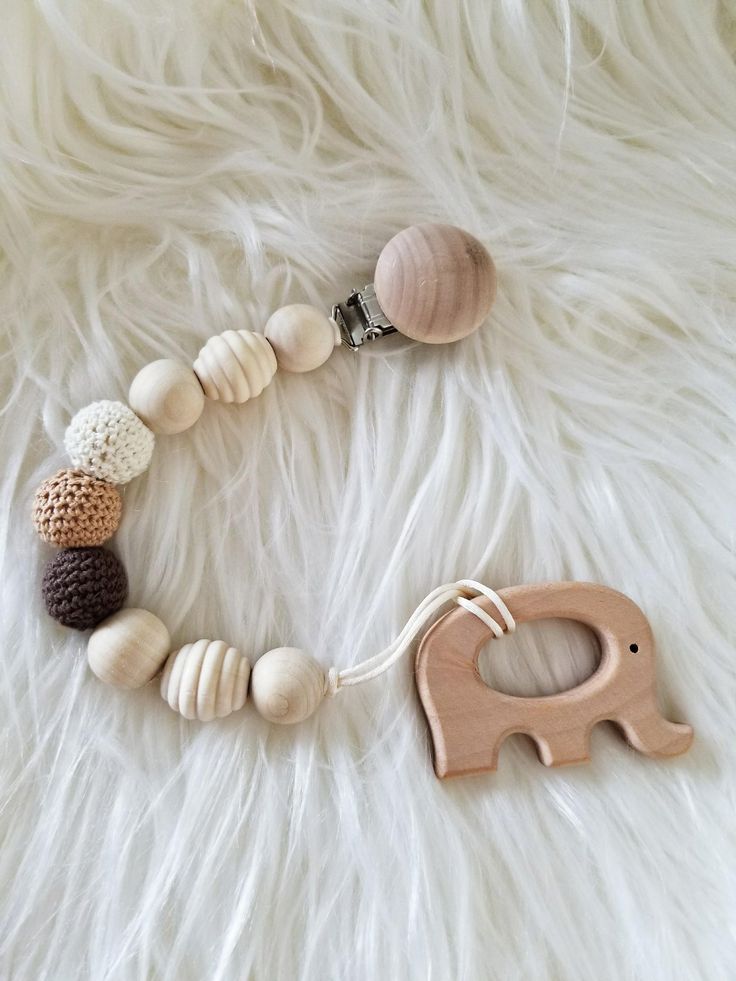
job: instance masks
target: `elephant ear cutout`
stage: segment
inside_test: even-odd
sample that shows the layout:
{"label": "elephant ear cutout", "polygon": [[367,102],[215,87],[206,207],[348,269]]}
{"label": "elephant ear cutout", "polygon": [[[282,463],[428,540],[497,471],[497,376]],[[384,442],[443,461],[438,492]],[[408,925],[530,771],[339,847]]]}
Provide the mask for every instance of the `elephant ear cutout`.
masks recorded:
{"label": "elephant ear cutout", "polygon": [[[648,621],[637,605],[623,594],[593,583],[561,582],[511,587],[498,592],[517,624],[540,619],[564,619],[578,621],[593,629],[601,645],[601,659],[595,671],[579,685],[556,694],[534,697],[508,695],[488,686],[478,671],[478,654],[492,636],[489,626],[462,606],[441,617],[426,634],[417,653],[416,678],[420,699],[428,721],[433,747],[435,772],[440,778],[496,771],[501,743],[511,734],[522,733],[533,739],[543,765],[558,766],[589,761],[590,730],[601,721],[613,722],[633,747],[649,757],[659,758],[683,754],[692,743],[693,731],[689,725],[667,721],[659,710],[656,693],[654,641]],[[479,597],[475,602],[504,629],[503,618],[490,600]]]}

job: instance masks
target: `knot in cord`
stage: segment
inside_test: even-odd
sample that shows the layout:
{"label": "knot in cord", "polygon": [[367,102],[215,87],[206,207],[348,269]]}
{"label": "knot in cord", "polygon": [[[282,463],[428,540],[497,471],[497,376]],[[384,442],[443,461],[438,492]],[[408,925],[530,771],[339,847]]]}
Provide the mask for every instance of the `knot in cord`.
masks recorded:
{"label": "knot in cord", "polygon": [[324,693],[326,697],[334,697],[339,689],[340,685],[340,678],[338,670],[335,666],[331,666],[328,671],[325,678],[325,686]]}

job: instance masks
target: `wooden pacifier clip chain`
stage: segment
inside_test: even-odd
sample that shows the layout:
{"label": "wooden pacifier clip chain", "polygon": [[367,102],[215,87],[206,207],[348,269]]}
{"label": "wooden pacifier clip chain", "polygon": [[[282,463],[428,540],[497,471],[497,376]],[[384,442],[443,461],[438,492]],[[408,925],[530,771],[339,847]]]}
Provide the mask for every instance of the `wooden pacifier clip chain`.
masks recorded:
{"label": "wooden pacifier clip chain", "polygon": [[[131,383],[128,404],[106,400],[94,402],[75,414],[65,434],[65,444],[72,466],[43,481],[35,496],[33,522],[43,540],[62,549],[47,563],[41,588],[48,613],[63,625],[81,630],[94,629],[87,646],[92,671],[105,682],[125,688],[138,688],[161,672],[161,692],[168,703],[186,717],[207,720],[228,715],[244,705],[250,683],[254,703],[261,714],[273,722],[296,723],[312,713],[324,695],[379,674],[415,636],[413,628],[376,659],[343,672],[323,669],[314,658],[295,648],[277,648],[259,657],[251,677],[250,662],[234,647],[222,641],[200,640],[172,652],[167,627],[153,612],[123,607],[128,593],[126,572],[116,554],[101,545],[114,535],[122,516],[122,501],[116,486],[128,483],[149,468],[156,434],[170,436],[191,428],[201,416],[206,399],[241,404],[259,395],[279,370],[307,373],[323,364],[341,342],[353,350],[397,330],[412,339],[434,344],[455,341],[473,332],[487,317],[496,293],[495,265],[485,248],[469,233],[448,225],[426,224],[409,227],[393,237],[379,254],[373,282],[332,308],[331,316],[301,303],[280,308],[268,319],[263,334],[245,330],[229,330],[208,340],[191,367],[166,358],[146,365]],[[443,587],[443,603],[464,591]]]}
{"label": "wooden pacifier clip chain", "polygon": [[[86,647],[91,670],[104,682],[127,689],[141,688],[160,674],[160,692],[170,707],[189,719],[207,721],[229,715],[245,706],[249,691],[257,711],[271,723],[294,724],[310,716],[325,697],[378,677],[399,660],[443,606],[455,606],[429,629],[416,656],[417,687],[429,723],[437,776],[444,777],[495,769],[499,745],[513,731],[531,734],[546,765],[584,761],[591,728],[604,718],[616,721],[632,745],[651,756],[683,753],[693,737],[691,727],[664,720],[655,701],[652,634],[641,611],[627,598],[604,587],[581,583],[516,587],[499,593],[471,579],[438,586],[421,602],[399,635],[384,651],[349,669],[326,668],[300,648],[280,647],[262,654],[254,663],[224,641],[199,640],[172,651],[168,628],[152,611],[124,606],[128,590],[126,570],[114,553],[103,546],[116,532],[123,512],[118,487],[141,475],[150,465],[156,435],[179,434],[197,423],[207,399],[239,404],[259,395],[279,370],[307,373],[323,364],[340,343],[354,350],[394,331],[430,344],[451,342],[469,335],[486,319],[495,296],[495,267],[489,254],[474,237],[455,227],[425,223],[400,231],[380,252],[373,282],[333,307],[331,317],[313,307],[299,304],[280,308],[268,320],[263,334],[233,329],[208,340],[191,367],[165,358],[143,367],[131,384],[128,403],[105,400],[86,405],[70,420],[64,443],[72,465],[44,481],[36,492],[32,518],[42,540],[60,549],[46,566],[41,587],[48,614],[67,627],[93,631]],[[542,699],[518,699],[495,692],[481,681],[477,661],[484,642],[514,630],[516,622],[545,616],[569,617],[589,624],[599,636],[604,657],[594,675],[575,689]]]}

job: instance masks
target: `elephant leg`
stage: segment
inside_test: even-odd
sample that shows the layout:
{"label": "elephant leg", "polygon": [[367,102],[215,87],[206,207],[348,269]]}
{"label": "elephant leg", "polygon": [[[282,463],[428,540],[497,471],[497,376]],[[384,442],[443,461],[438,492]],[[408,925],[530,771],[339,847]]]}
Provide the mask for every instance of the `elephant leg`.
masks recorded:
{"label": "elephant leg", "polygon": [[497,769],[500,739],[499,734],[480,729],[471,741],[466,740],[464,732],[453,729],[448,733],[436,722],[430,726],[433,744],[434,767],[436,775],[441,779],[459,776],[466,776],[487,772],[493,772]]}
{"label": "elephant leg", "polygon": [[576,728],[568,730],[558,731],[542,734],[534,733],[533,738],[536,744],[540,761],[546,766],[551,767],[584,763],[590,761],[589,748],[589,737],[584,728]]}
{"label": "elephant leg", "polygon": [[692,743],[693,731],[690,725],[670,722],[662,716],[656,704],[649,704],[633,718],[620,717],[613,720],[621,727],[627,739],[634,748],[651,757],[665,757],[676,756],[686,752]]}

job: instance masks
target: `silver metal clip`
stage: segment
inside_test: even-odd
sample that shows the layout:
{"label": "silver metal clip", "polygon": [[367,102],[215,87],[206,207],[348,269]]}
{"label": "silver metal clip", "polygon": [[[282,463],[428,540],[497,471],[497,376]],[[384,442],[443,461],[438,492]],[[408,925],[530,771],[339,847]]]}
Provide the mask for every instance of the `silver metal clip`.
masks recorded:
{"label": "silver metal clip", "polygon": [[337,323],[343,344],[354,350],[359,349],[364,343],[396,332],[396,328],[391,324],[378,303],[373,284],[368,284],[361,290],[354,290],[345,302],[334,305],[332,309],[332,318]]}

